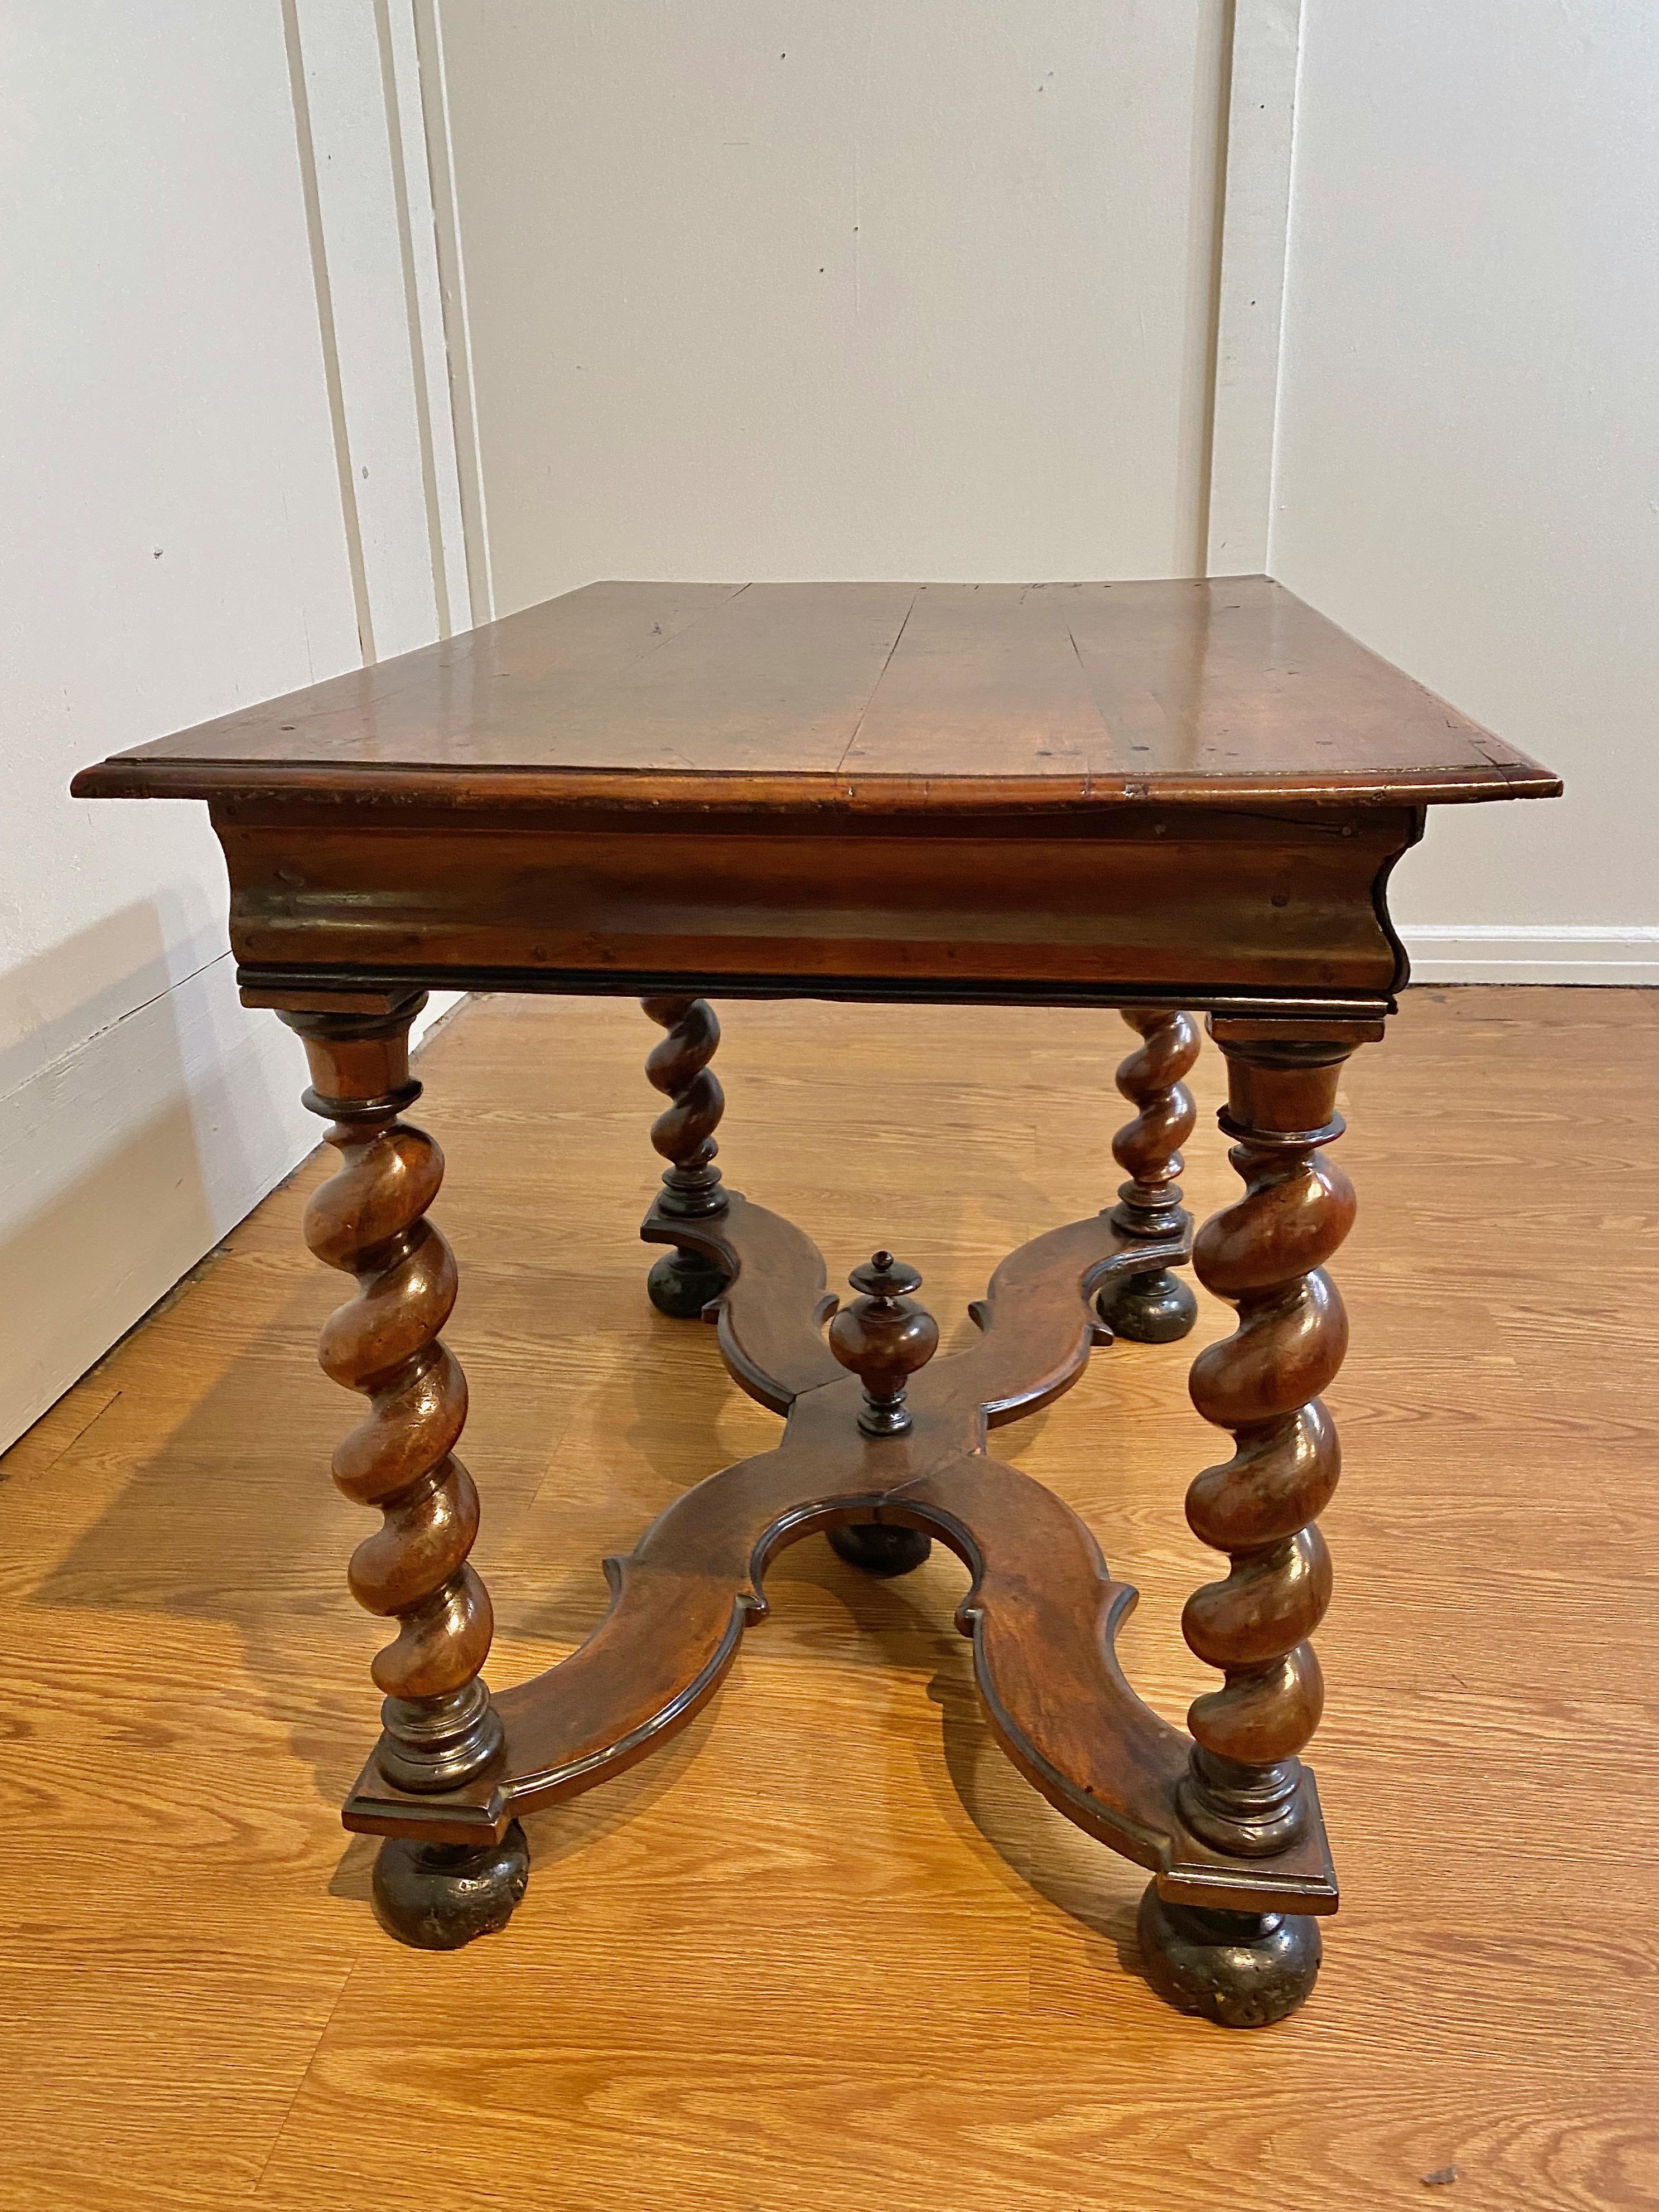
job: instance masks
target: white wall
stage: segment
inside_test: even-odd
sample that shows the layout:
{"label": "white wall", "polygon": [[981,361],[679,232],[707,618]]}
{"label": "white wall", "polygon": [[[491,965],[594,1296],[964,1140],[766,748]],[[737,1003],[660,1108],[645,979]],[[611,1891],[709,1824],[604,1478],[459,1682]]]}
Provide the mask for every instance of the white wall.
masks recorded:
{"label": "white wall", "polygon": [[1285,254],[1302,0],[1235,0],[1228,68],[1224,210],[1215,301],[1216,354],[1213,424],[1209,458],[1207,565],[1209,575],[1258,574],[1266,571],[1280,366]]}
{"label": "white wall", "polygon": [[[443,375],[428,196],[424,216],[428,331],[408,307],[383,92],[391,41],[414,53],[410,9],[358,7],[307,6],[319,189],[302,169],[289,51],[301,27],[273,0],[15,0],[0,18],[0,306],[5,526],[0,532],[6,790],[0,837],[0,1445],[19,1432],[304,1154],[318,1131],[298,1105],[304,1055],[273,1018],[241,1010],[226,947],[224,871],[203,808],[69,800],[72,771],[106,753],[356,664],[364,629],[398,647],[438,634],[443,593],[467,588],[441,525],[459,507]],[[355,298],[376,280],[396,305],[368,321],[341,313],[325,348],[328,266],[313,253],[319,224]],[[435,343],[440,391],[422,438],[413,394]],[[408,153],[417,201],[426,164],[419,138]],[[355,56],[330,49],[355,28]]]}
{"label": "white wall", "polygon": [[1430,979],[1659,981],[1659,916],[1649,854],[1659,760],[1648,739],[1656,692],[1659,418],[1646,373],[1659,331],[1659,17],[1627,0],[1412,0],[1364,10],[1330,1],[849,0],[830,9],[788,0],[615,0],[603,9],[434,0],[453,165],[453,281],[464,295],[479,474],[473,540],[502,611],[599,575],[963,577],[1272,573],[1448,699],[1567,774],[1565,803],[1443,811],[1395,882],[1418,974]]}
{"label": "white wall", "polygon": [[1286,584],[1456,705],[1565,774],[1565,801],[1512,807],[1440,810],[1395,884],[1419,976],[1659,982],[1659,12],[1631,0],[1393,0],[1384,8],[1305,0],[1270,566]]}
{"label": "white wall", "polygon": [[615,0],[599,9],[446,0],[439,7],[491,568],[500,612],[600,576],[1007,579],[1193,574],[1202,562],[1224,0]]}
{"label": "white wall", "polygon": [[70,803],[70,773],[103,754],[604,574],[1024,577],[1273,571],[1358,635],[1569,777],[1565,805],[1441,811],[1397,884],[1419,975],[1659,981],[1653,701],[1659,693],[1659,424],[1648,372],[1659,350],[1659,21],[1627,0],[1404,0],[1370,11],[1315,0],[620,0],[584,9],[491,0],[17,0],[0,15],[4,482],[5,805],[0,822],[0,1442],[17,1431],[228,1228],[310,1144],[294,1040],[235,1004],[218,851],[198,809]]}

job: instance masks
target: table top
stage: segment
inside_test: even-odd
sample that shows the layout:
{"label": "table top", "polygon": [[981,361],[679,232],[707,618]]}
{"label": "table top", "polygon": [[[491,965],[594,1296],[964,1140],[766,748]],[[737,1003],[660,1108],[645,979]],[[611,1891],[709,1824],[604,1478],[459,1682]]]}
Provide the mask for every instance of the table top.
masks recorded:
{"label": "table top", "polygon": [[590,804],[978,811],[998,809],[1340,801],[1396,805],[1557,795],[1559,779],[1443,703],[1274,582],[1255,577],[1213,580],[1018,585],[597,583],[449,640],[228,715],[82,771],[76,796],[438,798],[474,806]]}

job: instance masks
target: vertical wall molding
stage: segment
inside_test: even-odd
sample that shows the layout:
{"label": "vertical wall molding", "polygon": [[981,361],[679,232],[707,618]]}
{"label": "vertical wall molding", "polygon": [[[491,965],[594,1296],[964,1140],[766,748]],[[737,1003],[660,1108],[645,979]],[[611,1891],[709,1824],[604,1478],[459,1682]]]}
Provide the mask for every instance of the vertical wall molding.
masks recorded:
{"label": "vertical wall molding", "polygon": [[366,577],[363,545],[346,421],[305,65],[301,50],[296,0],[282,0],[282,15],[319,337],[332,431],[343,527],[361,653],[366,665],[376,659],[371,607]]}
{"label": "vertical wall molding", "polygon": [[1206,573],[1214,460],[1215,409],[1221,270],[1226,209],[1227,139],[1236,0],[1212,0],[1200,14],[1194,82],[1188,164],[1188,218],[1185,260],[1186,329],[1178,438],[1179,459],[1174,490],[1180,572],[1197,576]]}
{"label": "vertical wall molding", "polygon": [[432,215],[453,447],[457,465],[457,491],[470,592],[470,619],[474,625],[494,620],[495,609],[462,242],[454,170],[442,24],[436,0],[413,0],[411,13],[423,125],[428,183]]}
{"label": "vertical wall molding", "polygon": [[[380,60],[382,94],[387,119],[390,162],[404,288],[418,450],[426,507],[428,556],[432,572],[438,635],[450,636],[454,628],[444,541],[444,520],[440,491],[437,437],[446,425],[447,404],[434,421],[422,315],[421,275],[416,255],[416,205],[424,198],[425,233],[431,235],[429,189],[423,196],[419,189],[425,179],[423,135],[410,148],[406,136],[390,0],[374,0],[374,25]],[[412,176],[409,167],[411,150],[417,155],[421,167]],[[402,7],[398,16],[412,33],[412,21]],[[453,468],[453,436],[448,456]]]}
{"label": "vertical wall molding", "polygon": [[1206,573],[1217,575],[1260,573],[1267,569],[1289,219],[1292,147],[1301,33],[1301,0],[1236,0],[1225,126],[1224,209],[1214,310],[1215,363],[1210,454]]}
{"label": "vertical wall molding", "polygon": [[1193,214],[1189,231],[1189,323],[1201,333],[1201,348],[1188,369],[1188,385],[1197,402],[1198,429],[1191,442],[1195,456],[1191,574],[1200,576],[1209,573],[1209,550],[1215,480],[1218,380],[1220,357],[1223,260],[1226,234],[1231,100],[1237,13],[1237,0],[1218,0],[1212,46],[1195,91],[1191,185]]}
{"label": "vertical wall molding", "polygon": [[410,650],[471,621],[465,533],[419,52],[410,0],[368,0],[343,8],[336,0],[283,0],[295,112],[337,447],[342,457],[342,505],[354,560],[366,661]]}
{"label": "vertical wall molding", "polygon": [[[412,0],[376,0],[376,19],[399,195],[399,219],[411,347],[426,429],[429,533],[441,594],[441,635],[466,628],[474,620],[433,177],[418,38]],[[449,161],[447,140],[440,137],[440,148],[447,172]]]}
{"label": "vertical wall molding", "polygon": [[[479,619],[471,585],[430,153],[434,140],[422,94],[422,60],[412,0],[283,0],[283,15],[322,347],[364,664],[420,647]],[[459,994],[434,994],[412,1031],[416,1041],[459,1002]],[[447,147],[441,131],[436,137],[447,175]]]}

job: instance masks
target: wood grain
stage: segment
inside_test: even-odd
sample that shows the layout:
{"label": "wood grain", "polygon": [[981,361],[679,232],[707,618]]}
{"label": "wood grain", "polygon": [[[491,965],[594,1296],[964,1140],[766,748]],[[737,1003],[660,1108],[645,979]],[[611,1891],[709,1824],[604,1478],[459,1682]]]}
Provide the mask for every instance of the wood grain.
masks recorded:
{"label": "wood grain", "polygon": [[1016,807],[1379,799],[1393,805],[1553,794],[1559,780],[1437,699],[1265,576],[1212,581],[1008,585],[600,583],[434,645],[125,753],[76,779],[77,795],[258,798],[294,790],[503,807],[606,804],[980,812]]}
{"label": "wood grain", "polygon": [[[0,2206],[83,2212],[124,2205],[325,2212],[501,2204],[769,2212],[1610,2212],[1659,2198],[1659,1952],[1651,1906],[1659,1814],[1646,1777],[1655,1714],[1659,1170],[1636,1121],[1608,1121],[1607,1069],[1632,1099],[1659,1086],[1659,1005],[1643,993],[1419,990],[1344,1079],[1359,1218],[1337,1262],[1353,1345],[1333,1394],[1346,1472],[1323,1522],[1343,1568],[1320,1642],[1330,1691],[1317,1763],[1345,1882],[1321,1987],[1291,2027],[1235,2039],[1170,2014],[1121,1963],[1142,1879],[1041,1802],[988,1736],[951,1613],[966,1577],[940,1553],[902,1583],[872,1584],[809,1540],[775,1564],[771,1621],[748,1640],[721,1698],[654,1762],[529,1824],[537,1873],[507,1940],[442,1959],[398,1951],[367,1922],[368,1850],[336,1826],[376,1704],[362,1669],[379,1638],[338,1581],[362,1517],[327,1480],[340,1412],[313,1347],[338,1288],[304,1253],[298,1216],[332,1161],[314,1161],[3,1461],[11,1876],[0,1911]],[[573,1650],[608,1601],[596,1563],[709,1469],[775,1443],[778,1422],[727,1382],[702,1330],[651,1314],[635,1228],[654,1179],[638,1009],[627,1003],[490,1001],[466,1009],[422,1057],[422,1115],[448,1157],[443,1214],[464,1277],[453,1340],[473,1382],[467,1454],[484,1500],[477,1557],[499,1605],[492,1674],[508,1680]],[[1009,1246],[1109,1196],[1121,1024],[1104,1013],[1008,1012],[994,1067],[976,1055],[972,1014],[927,1009],[725,1006],[723,1162],[734,1182],[813,1231],[837,1280],[882,1240],[918,1266],[950,1346],[969,1340],[963,1307]],[[1180,1495],[1216,1441],[1186,1398],[1188,1354],[1232,1325],[1208,1297],[1188,1346],[1112,1347],[1063,1402],[1000,1438],[1087,1517],[1143,1602],[1119,1643],[1130,1680],[1170,1718],[1215,1680],[1181,1642],[1180,1607],[1213,1561],[1183,1525]],[[1214,1123],[1221,1061],[1204,1048],[1183,1185],[1200,1216],[1237,1194]],[[1604,1133],[1595,1191],[1571,1170],[1586,1125]],[[227,1766],[244,1778],[234,1814],[204,1809]]]}
{"label": "wood grain", "polygon": [[734,824],[657,810],[471,813],[459,836],[453,810],[337,802],[324,793],[303,803],[213,809],[232,879],[231,937],[243,981],[271,1004],[267,979],[338,988],[388,977],[404,991],[444,981],[481,988],[675,994],[935,996],[1004,1000],[1173,990],[1185,1006],[1262,1005],[1273,997],[1384,1004],[1404,969],[1382,895],[1390,869],[1421,832],[1421,814],[1402,805],[1279,812],[1188,810],[1171,821],[1145,808],[1095,809],[1087,818],[979,817],[958,835],[918,814],[866,821],[780,819],[760,811]]}

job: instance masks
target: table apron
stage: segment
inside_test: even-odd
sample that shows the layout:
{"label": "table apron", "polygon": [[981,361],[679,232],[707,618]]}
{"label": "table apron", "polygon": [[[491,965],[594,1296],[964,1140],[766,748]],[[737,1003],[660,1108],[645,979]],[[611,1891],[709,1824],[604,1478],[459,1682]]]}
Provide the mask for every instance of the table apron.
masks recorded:
{"label": "table apron", "polygon": [[231,944],[248,979],[371,978],[413,985],[609,992],[687,981],[713,992],[834,996],[1120,1002],[1151,993],[1198,1005],[1239,1000],[1389,1003],[1407,971],[1383,896],[1389,868],[1415,839],[1421,817],[1411,809],[1332,810],[1323,819],[1182,811],[1088,836],[1009,824],[991,834],[778,828],[739,831],[635,816],[626,827],[344,818],[307,808],[252,821],[214,810],[232,881]]}

